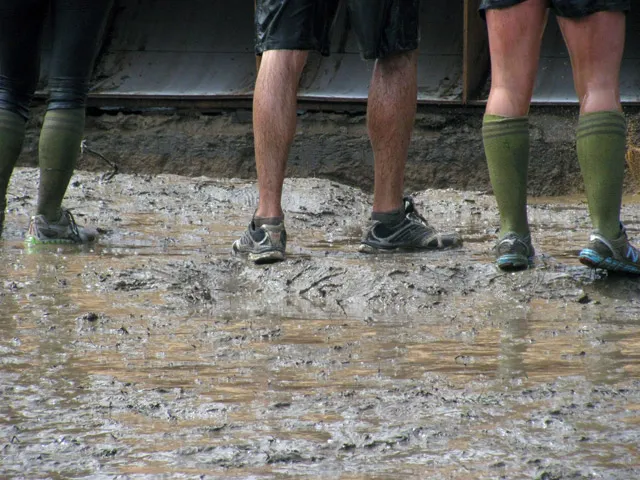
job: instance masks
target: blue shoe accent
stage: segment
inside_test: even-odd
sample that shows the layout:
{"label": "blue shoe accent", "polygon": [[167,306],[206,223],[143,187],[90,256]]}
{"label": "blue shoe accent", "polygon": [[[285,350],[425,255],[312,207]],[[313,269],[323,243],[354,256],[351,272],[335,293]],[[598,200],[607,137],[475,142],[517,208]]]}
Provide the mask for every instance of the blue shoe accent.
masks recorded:
{"label": "blue shoe accent", "polygon": [[640,275],[640,268],[629,263],[619,261],[612,257],[605,257],[601,255],[593,249],[586,248],[580,252],[579,257],[580,262],[589,267],[594,269],[598,268],[605,269],[609,271],[636,274]]}
{"label": "blue shoe accent", "polygon": [[496,263],[498,267],[503,270],[521,270],[526,269],[533,265],[534,261],[535,251],[531,243],[531,239],[529,234],[522,236],[513,232],[509,232],[499,239],[494,249],[496,257]]}
{"label": "blue shoe accent", "polygon": [[506,270],[512,270],[525,269],[532,265],[533,265],[533,258],[528,258],[524,255],[518,254],[506,254],[501,256],[496,259],[497,266],[501,269]]}

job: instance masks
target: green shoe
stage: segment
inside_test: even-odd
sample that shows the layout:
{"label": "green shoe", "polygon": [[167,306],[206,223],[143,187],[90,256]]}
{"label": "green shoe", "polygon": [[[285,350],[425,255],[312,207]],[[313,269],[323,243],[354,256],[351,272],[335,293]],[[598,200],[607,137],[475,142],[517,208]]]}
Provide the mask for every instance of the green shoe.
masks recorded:
{"label": "green shoe", "polygon": [[528,268],[533,264],[533,260],[535,255],[535,251],[532,245],[530,235],[522,236],[512,232],[509,232],[499,239],[494,249],[497,265],[500,269],[508,271],[517,270],[522,270]]}
{"label": "green shoe", "polygon": [[56,222],[50,222],[42,215],[36,215],[31,218],[28,231],[25,242],[31,245],[50,244],[81,244],[93,242],[97,237],[97,232],[77,225],[73,216],[69,210],[62,208],[60,219]]}
{"label": "green shoe", "polygon": [[614,272],[621,272],[640,275],[640,251],[629,242],[624,225],[621,224],[621,231],[619,237],[613,240],[609,240],[597,232],[592,233],[590,237],[589,245],[579,253],[579,258],[580,262],[589,267],[594,269],[599,268]]}

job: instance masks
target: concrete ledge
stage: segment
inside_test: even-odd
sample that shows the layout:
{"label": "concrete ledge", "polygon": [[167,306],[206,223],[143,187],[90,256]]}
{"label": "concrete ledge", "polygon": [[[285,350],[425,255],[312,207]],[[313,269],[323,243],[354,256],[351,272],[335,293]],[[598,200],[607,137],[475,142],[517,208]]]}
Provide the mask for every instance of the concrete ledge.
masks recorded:
{"label": "concrete ledge", "polygon": [[[197,176],[255,178],[251,113],[248,109],[207,113],[185,111],[132,113],[91,112],[87,119],[86,140],[91,147],[119,165],[121,172],[154,174],[163,173]],[[428,188],[451,188],[491,192],[480,132],[483,109],[478,107],[427,107],[419,110],[407,167],[406,182],[408,191]],[[292,177],[314,177],[327,178],[370,190],[373,183],[373,159],[366,131],[366,120],[363,113],[334,113],[301,111],[296,138],[290,156],[288,175]],[[531,115],[532,146],[529,183],[531,195],[539,196],[570,194],[582,191],[582,184],[574,147],[577,107],[533,108]],[[33,116],[20,165],[34,167],[37,163],[37,139],[43,111],[41,107]],[[635,128],[640,109],[626,109],[630,127],[630,144],[640,144],[640,136]],[[80,160],[78,168],[88,170],[107,170],[107,165],[97,158],[86,156]],[[638,188],[628,174],[627,190]]]}

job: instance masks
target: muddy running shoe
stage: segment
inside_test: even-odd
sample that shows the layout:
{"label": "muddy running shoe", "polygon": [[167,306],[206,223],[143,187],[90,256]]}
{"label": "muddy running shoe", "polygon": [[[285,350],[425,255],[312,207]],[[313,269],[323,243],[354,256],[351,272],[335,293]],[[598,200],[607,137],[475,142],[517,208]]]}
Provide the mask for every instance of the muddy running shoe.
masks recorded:
{"label": "muddy running shoe", "polygon": [[78,244],[89,243],[95,240],[97,236],[97,232],[81,227],[77,225],[73,216],[69,210],[62,208],[60,219],[56,222],[50,222],[42,215],[38,215],[31,217],[29,228],[26,239],[27,243],[32,245],[47,244]]}
{"label": "muddy running shoe", "polygon": [[532,265],[535,254],[535,251],[532,245],[530,235],[523,236],[510,232],[505,235],[499,240],[494,248],[497,266],[503,270],[520,270],[525,269]]}
{"label": "muddy running shoe", "polygon": [[621,224],[621,232],[619,237],[614,240],[609,240],[598,233],[592,233],[590,237],[589,245],[579,253],[579,261],[590,268],[600,268],[615,272],[621,272],[640,275],[640,251],[631,244],[628,239],[625,227]]}
{"label": "muddy running shoe", "polygon": [[405,219],[395,227],[391,228],[378,221],[371,221],[362,239],[359,249],[360,253],[374,253],[398,250],[431,250],[452,248],[462,246],[462,240],[458,233],[438,233],[435,228],[428,224],[427,220],[417,212],[412,198],[408,196],[404,198]]}
{"label": "muddy running shoe", "polygon": [[247,255],[250,260],[257,264],[271,263],[284,260],[286,244],[286,230],[283,222],[277,225],[263,225],[260,227],[256,227],[253,219],[247,229],[241,237],[233,243],[233,250],[235,254]]}

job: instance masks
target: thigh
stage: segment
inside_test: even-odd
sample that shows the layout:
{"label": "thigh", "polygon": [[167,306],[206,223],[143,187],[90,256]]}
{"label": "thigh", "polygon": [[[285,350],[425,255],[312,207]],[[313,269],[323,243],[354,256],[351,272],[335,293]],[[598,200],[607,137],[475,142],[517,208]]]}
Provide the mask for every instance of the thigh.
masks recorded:
{"label": "thigh", "polygon": [[327,56],[330,52],[330,31],[340,0],[257,0],[256,5],[255,23],[256,31],[256,52],[259,56],[266,50],[313,50]]}
{"label": "thigh", "polygon": [[[573,72],[575,87],[583,108],[585,102],[590,101],[588,97],[592,94],[592,101],[599,102],[598,97],[615,97],[616,107],[619,100],[619,78],[625,40],[625,31],[626,15],[621,11],[600,11],[584,17],[576,18],[559,17],[558,20],[570,55]],[[606,99],[607,104],[611,104],[613,100]],[[593,106],[587,106],[590,111]]]}
{"label": "thigh", "polygon": [[352,25],[357,36],[363,57],[367,59],[377,59],[386,57],[394,54],[416,50],[419,44],[419,20],[420,0],[348,0],[349,13]]}
{"label": "thigh", "polygon": [[546,0],[528,0],[509,7],[489,7],[485,10],[488,30],[491,59],[491,70],[492,90],[503,89],[519,97],[530,99],[533,89],[539,61],[541,40],[546,23],[547,5]]}
{"label": "thigh", "polygon": [[496,9],[503,9],[526,2],[528,0],[480,0],[480,4],[479,9],[480,13],[484,18],[486,15],[486,11]]}
{"label": "thigh", "polygon": [[626,12],[630,10],[631,0],[551,0],[551,4],[554,11],[558,16],[569,18],[582,18],[598,12],[603,12],[607,11],[614,12]]}
{"label": "thigh", "polygon": [[29,100],[36,87],[39,75],[40,53],[42,34],[48,8],[48,0],[1,0],[0,5],[0,90],[2,106],[13,110],[25,116]]}
{"label": "thigh", "polygon": [[113,4],[113,0],[52,0],[52,6],[51,11],[53,27],[53,42],[50,69],[50,79],[63,78],[88,81],[91,75],[94,62],[102,42],[107,21]]}

